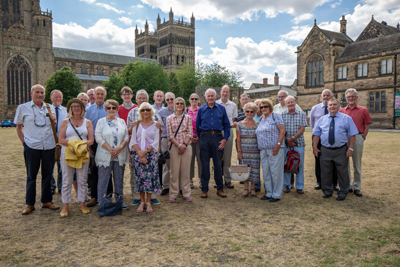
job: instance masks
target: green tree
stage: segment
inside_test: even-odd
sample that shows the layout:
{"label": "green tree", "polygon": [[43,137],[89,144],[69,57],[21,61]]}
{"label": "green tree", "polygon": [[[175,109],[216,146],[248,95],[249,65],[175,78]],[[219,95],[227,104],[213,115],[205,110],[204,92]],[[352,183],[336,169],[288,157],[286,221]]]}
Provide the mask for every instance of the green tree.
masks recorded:
{"label": "green tree", "polygon": [[114,71],[109,77],[109,81],[103,81],[103,85],[106,89],[107,93],[107,99],[113,99],[119,102],[120,103],[124,102],[123,101],[120,96],[120,90],[125,86],[124,83],[123,79],[121,79]]}
{"label": "green tree", "polygon": [[201,76],[197,73],[196,72],[195,68],[187,64],[183,64],[181,69],[175,72],[178,80],[179,85],[181,94],[179,96],[183,97],[187,102],[188,103],[190,95],[195,92],[195,88],[200,84]]}
{"label": "green tree", "polygon": [[56,71],[46,82],[46,93],[45,102],[51,103],[50,96],[51,91],[56,89],[60,90],[63,94],[63,101],[62,105],[65,107],[69,100],[76,98],[79,93],[82,92],[83,83],[82,82],[69,67],[65,66],[61,69]]}
{"label": "green tree", "polygon": [[182,92],[179,83],[177,75],[177,73],[173,71],[171,71],[168,76],[169,76],[170,90],[171,92],[175,94],[176,97],[183,97],[182,94]]}
{"label": "green tree", "polygon": [[200,85],[202,86],[217,87],[221,87],[226,84],[233,88],[237,88],[243,86],[243,81],[241,81],[241,75],[239,72],[235,72],[226,68],[226,67],[221,66],[217,63],[209,64],[205,64],[198,62],[196,66],[196,72],[200,79]]}

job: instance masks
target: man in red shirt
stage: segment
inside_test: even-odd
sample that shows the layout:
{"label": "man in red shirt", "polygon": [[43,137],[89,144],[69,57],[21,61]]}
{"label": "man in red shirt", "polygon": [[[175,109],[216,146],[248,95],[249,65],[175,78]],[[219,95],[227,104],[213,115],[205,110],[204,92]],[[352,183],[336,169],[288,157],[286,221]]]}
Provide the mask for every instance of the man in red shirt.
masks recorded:
{"label": "man in red shirt", "polygon": [[[360,197],[362,196],[361,189],[361,170],[363,149],[365,140],[369,130],[369,125],[372,121],[370,116],[368,110],[364,107],[357,105],[357,100],[358,98],[356,89],[352,88],[348,88],[345,93],[346,100],[348,104],[347,107],[340,109],[340,112],[350,116],[353,120],[359,132],[360,133],[356,135],[353,154],[352,156],[354,172],[354,177],[350,185],[350,191],[354,190],[354,194]],[[351,181],[351,169],[349,166],[349,177]]]}
{"label": "man in red shirt", "polygon": [[124,119],[125,123],[127,123],[127,118],[129,111],[138,106],[132,103],[133,93],[132,89],[126,86],[121,89],[121,97],[123,101],[123,104],[120,105],[118,112],[119,117],[123,119]]}

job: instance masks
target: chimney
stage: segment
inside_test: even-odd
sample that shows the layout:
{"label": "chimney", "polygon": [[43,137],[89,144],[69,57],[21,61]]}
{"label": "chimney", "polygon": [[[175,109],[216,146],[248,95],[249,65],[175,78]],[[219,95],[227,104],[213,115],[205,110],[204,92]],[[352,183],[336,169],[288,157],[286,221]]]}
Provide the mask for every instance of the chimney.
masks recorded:
{"label": "chimney", "polygon": [[387,22],[386,21],[383,21],[380,23],[384,25],[387,26]]}
{"label": "chimney", "polygon": [[345,16],[343,15],[341,20],[340,21],[340,32],[344,34],[346,34],[346,28],[347,20],[345,20]]}
{"label": "chimney", "polygon": [[263,78],[263,84],[266,86],[268,86],[268,78]]}
{"label": "chimney", "polygon": [[274,81],[274,85],[277,86],[279,85],[279,77],[277,72],[275,72]]}

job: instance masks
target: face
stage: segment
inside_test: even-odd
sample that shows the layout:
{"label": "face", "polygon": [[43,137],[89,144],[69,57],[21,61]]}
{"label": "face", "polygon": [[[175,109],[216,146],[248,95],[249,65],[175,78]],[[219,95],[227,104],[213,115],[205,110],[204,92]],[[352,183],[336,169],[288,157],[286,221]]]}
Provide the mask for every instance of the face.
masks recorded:
{"label": "face", "polygon": [[166,102],[170,110],[173,109],[174,105],[174,101],[176,99],[172,96],[174,95],[167,94],[166,97]]}
{"label": "face", "polygon": [[139,107],[142,103],[147,102],[148,102],[148,99],[146,95],[144,94],[139,94],[136,99],[136,102]]}
{"label": "face", "polygon": [[269,105],[268,103],[261,103],[260,107],[259,108],[262,114],[267,115],[269,115],[270,112]]}
{"label": "face", "polygon": [[323,100],[324,105],[327,105],[328,101],[334,96],[332,95],[331,95],[329,91],[325,91],[321,96],[322,102]]}
{"label": "face", "polygon": [[328,103],[328,111],[332,114],[336,114],[339,110],[339,103],[338,105],[337,101],[331,101],[329,102]]}
{"label": "face", "polygon": [[220,92],[221,94],[221,98],[224,99],[228,99],[230,94],[230,89],[227,87],[223,87]]}
{"label": "face", "polygon": [[61,93],[57,92],[56,92],[52,94],[50,98],[52,102],[55,107],[59,107],[62,103],[63,99],[63,95]]}
{"label": "face", "polygon": [[190,98],[191,107],[192,106],[198,106],[199,99],[198,98],[196,95],[192,95]]}
{"label": "face", "polygon": [[285,92],[282,92],[278,93],[278,99],[279,103],[283,104],[281,103],[285,104],[286,93]]}
{"label": "face", "polygon": [[132,97],[133,99],[133,95],[132,93],[128,91],[124,91],[121,95],[122,100],[125,102],[131,102]]}
{"label": "face", "polygon": [[208,92],[207,90],[206,97],[205,95],[207,103],[211,105],[213,105],[215,102],[216,96],[213,91],[209,90]]}
{"label": "face", "polygon": [[81,113],[81,105],[77,103],[73,103],[75,104],[71,104],[72,114],[75,115],[79,115],[80,117]]}
{"label": "face", "polygon": [[101,105],[103,104],[105,97],[106,99],[106,94],[105,90],[99,88],[95,91],[95,95],[96,103],[100,104]]}
{"label": "face", "polygon": [[143,118],[146,119],[150,117],[150,113],[151,109],[147,108],[143,108],[142,110],[141,108],[141,113]]}
{"label": "face", "polygon": [[90,102],[93,103],[94,103],[95,99],[96,100],[94,95],[94,91],[95,90],[92,89],[88,90],[87,94],[88,94]]}
{"label": "face", "polygon": [[286,105],[289,110],[294,110],[296,105],[296,102],[291,98],[290,98],[286,101]]}
{"label": "face", "polygon": [[181,101],[176,101],[175,106],[175,111],[179,111],[183,112],[184,108],[184,103]]}
{"label": "face", "polygon": [[246,109],[245,112],[246,118],[251,119],[253,119],[255,115],[256,114],[254,110],[250,108]]}
{"label": "face", "polygon": [[157,92],[153,97],[153,98],[155,102],[155,103],[160,104],[164,101],[164,94],[161,92]]}
{"label": "face", "polygon": [[358,98],[359,97],[354,94],[356,93],[350,92],[346,94],[346,100],[348,104],[352,105],[356,104]]}
{"label": "face", "polygon": [[248,96],[242,96],[240,100],[241,106],[244,107],[244,105],[248,103],[249,101],[249,100]]}
{"label": "face", "polygon": [[[259,100],[257,100],[254,102],[257,106],[258,108],[258,104],[262,101]],[[260,110],[259,108],[257,114],[261,114],[262,112]]]}
{"label": "face", "polygon": [[87,105],[89,100],[87,100],[89,99],[82,95],[77,99],[79,99],[84,103],[85,109]]}
{"label": "face", "polygon": [[38,86],[36,86],[31,92],[31,96],[34,103],[37,105],[42,103],[44,99],[45,95],[45,91],[42,87]]}
{"label": "face", "polygon": [[108,115],[113,116],[115,116],[117,112],[117,107],[112,105],[108,105],[106,108],[106,113],[107,111]]}

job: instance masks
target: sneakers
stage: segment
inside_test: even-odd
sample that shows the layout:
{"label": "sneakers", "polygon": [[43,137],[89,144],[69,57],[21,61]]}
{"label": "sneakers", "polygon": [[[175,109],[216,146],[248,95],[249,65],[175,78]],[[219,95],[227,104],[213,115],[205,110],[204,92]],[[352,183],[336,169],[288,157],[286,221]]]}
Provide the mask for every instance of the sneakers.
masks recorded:
{"label": "sneakers", "polygon": [[141,200],[139,199],[134,199],[131,204],[131,206],[138,206],[141,202]]}
{"label": "sneakers", "polygon": [[155,199],[151,199],[151,204],[158,205],[162,204],[160,202],[160,201],[154,198]]}
{"label": "sneakers", "polygon": [[123,210],[127,210],[129,208],[126,204],[122,202],[122,208]]}

